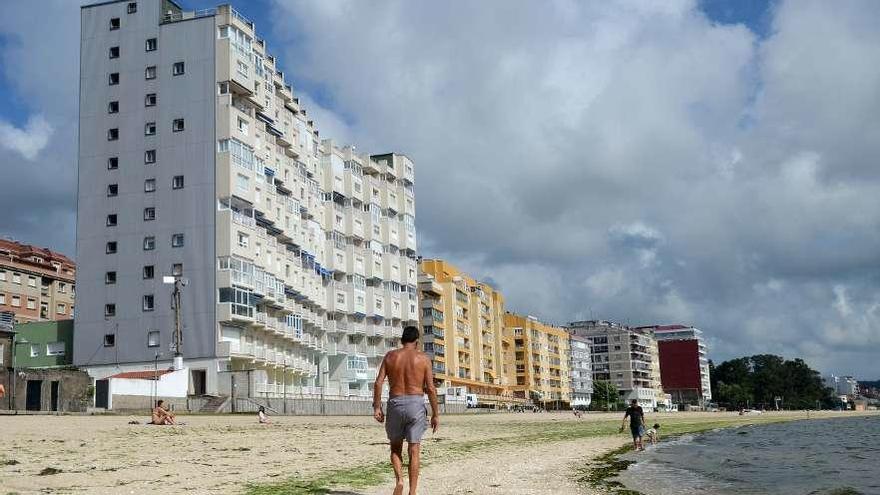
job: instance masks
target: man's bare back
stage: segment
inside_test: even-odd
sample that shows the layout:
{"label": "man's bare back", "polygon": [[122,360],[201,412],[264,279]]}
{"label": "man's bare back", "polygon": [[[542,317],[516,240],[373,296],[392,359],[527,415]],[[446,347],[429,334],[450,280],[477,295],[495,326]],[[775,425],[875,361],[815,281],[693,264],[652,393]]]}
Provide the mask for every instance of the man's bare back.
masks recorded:
{"label": "man's bare back", "polygon": [[426,388],[427,377],[431,372],[431,362],[427,355],[417,349],[411,348],[402,348],[389,352],[385,357],[383,363],[389,383],[389,393],[390,397],[406,395],[424,395]]}

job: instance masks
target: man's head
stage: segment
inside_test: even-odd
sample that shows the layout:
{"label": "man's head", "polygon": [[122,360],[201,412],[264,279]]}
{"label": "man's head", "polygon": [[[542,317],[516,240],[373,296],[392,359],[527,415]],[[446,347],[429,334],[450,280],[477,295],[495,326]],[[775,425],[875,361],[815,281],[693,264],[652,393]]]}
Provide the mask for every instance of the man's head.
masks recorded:
{"label": "man's head", "polygon": [[164,401],[162,400],[157,400],[156,405],[156,407],[163,407]]}
{"label": "man's head", "polygon": [[638,406],[638,401],[636,399],[632,399],[634,400],[631,400],[631,406],[634,407]]}
{"label": "man's head", "polygon": [[406,344],[413,343],[417,341],[419,337],[419,332],[417,328],[413,326],[408,326],[403,329],[401,339],[401,343]]}

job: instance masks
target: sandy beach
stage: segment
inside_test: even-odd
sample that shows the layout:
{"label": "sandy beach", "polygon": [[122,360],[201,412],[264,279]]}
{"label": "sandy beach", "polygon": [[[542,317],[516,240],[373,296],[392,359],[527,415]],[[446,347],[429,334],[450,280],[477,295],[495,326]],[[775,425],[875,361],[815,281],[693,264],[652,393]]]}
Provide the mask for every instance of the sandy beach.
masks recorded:
{"label": "sandy beach", "polygon": [[[230,493],[308,493],[295,487],[313,482],[352,494],[366,495],[391,493],[390,471],[387,467],[387,444],[382,427],[368,417],[274,417],[272,425],[259,425],[252,416],[183,416],[186,426],[164,427],[126,424],[131,418],[123,416],[1,416],[3,434],[0,443],[0,493],[76,493],[137,494],[150,492],[199,494]],[[437,435],[428,434],[423,444],[423,494],[585,494],[591,490],[574,482],[573,470],[596,456],[627,443],[627,435],[615,433],[622,414],[591,414],[579,420],[569,413],[519,414],[495,414],[446,416]],[[666,415],[650,414],[648,420],[662,422],[668,433],[741,424],[807,418],[804,412],[741,417],[733,413],[679,413]],[[810,417],[840,416],[847,413],[812,413]]]}

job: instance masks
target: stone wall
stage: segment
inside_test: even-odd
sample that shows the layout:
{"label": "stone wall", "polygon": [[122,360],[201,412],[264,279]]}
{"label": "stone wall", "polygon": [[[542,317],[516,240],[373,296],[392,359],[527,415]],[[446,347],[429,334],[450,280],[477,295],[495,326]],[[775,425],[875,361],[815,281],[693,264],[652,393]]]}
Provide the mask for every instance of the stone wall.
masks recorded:
{"label": "stone wall", "polygon": [[[0,401],[0,408],[9,409],[26,410],[27,404],[28,381],[41,381],[40,392],[39,410],[44,411],[71,412],[84,412],[91,403],[92,399],[90,394],[91,380],[87,373],[78,370],[66,369],[17,369],[17,375],[7,377],[10,385],[7,389],[7,397]],[[54,410],[52,402],[52,382],[57,382],[58,392]],[[14,400],[13,398],[11,382],[15,381]]]}

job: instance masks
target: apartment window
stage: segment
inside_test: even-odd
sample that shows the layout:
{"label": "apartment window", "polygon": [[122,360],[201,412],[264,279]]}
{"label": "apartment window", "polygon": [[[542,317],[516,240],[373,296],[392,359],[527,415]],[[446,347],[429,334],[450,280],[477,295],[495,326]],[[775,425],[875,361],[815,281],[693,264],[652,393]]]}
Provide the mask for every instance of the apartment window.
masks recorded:
{"label": "apartment window", "polygon": [[[103,343],[104,347],[114,347],[115,345],[115,334],[105,334],[104,336]],[[109,306],[114,306],[113,310],[115,315],[115,305],[106,305]]]}
{"label": "apartment window", "polygon": [[108,141],[114,141],[118,140],[119,136],[119,132],[118,128],[110,128],[107,133],[107,137]]}
{"label": "apartment window", "polygon": [[108,214],[106,218],[106,226],[110,227],[117,226],[117,215],[115,214]]}
{"label": "apartment window", "polygon": [[118,169],[118,157],[111,157],[109,158],[108,159],[107,166],[108,170],[114,170]]}
{"label": "apartment window", "polygon": [[156,150],[147,150],[145,153],[145,159],[144,157],[145,164],[152,164],[156,162]]}
{"label": "apartment window", "polygon": [[176,263],[172,265],[171,275],[176,276],[182,276],[183,274],[183,264],[181,263]]}
{"label": "apartment window", "polygon": [[119,112],[119,102],[117,101],[110,101],[108,105],[108,113],[110,114],[114,114]]}
{"label": "apartment window", "polygon": [[249,123],[248,121],[244,119],[239,117],[238,120],[238,127],[239,131],[246,135],[249,133]]}
{"label": "apartment window", "polygon": [[156,182],[155,178],[149,178],[151,179],[146,179],[144,183],[144,191],[149,193],[150,192],[154,192],[156,189]]}
{"label": "apartment window", "polygon": [[35,310],[36,308],[36,299],[32,298],[27,298],[26,304],[26,308],[29,310]]}
{"label": "apartment window", "polygon": [[46,350],[46,356],[64,356],[66,352],[65,346],[65,342],[51,342],[47,343]]}
{"label": "apartment window", "polygon": [[157,38],[150,38],[146,40],[145,45],[145,51],[149,52],[158,50],[157,49]]}
{"label": "apartment window", "polygon": [[181,119],[174,119],[173,122],[172,128],[173,132],[179,132],[184,130],[185,126],[184,119],[180,118]]}
{"label": "apartment window", "polygon": [[184,245],[184,234],[182,233],[172,234],[171,243],[172,247],[176,248],[179,247],[183,247]]}
{"label": "apartment window", "polygon": [[127,6],[127,12],[128,14],[132,14],[137,12],[137,3],[135,2],[129,2]]}
{"label": "apartment window", "polygon": [[11,305],[14,307],[20,307],[21,305],[21,297],[17,295],[12,295],[11,298]]}
{"label": "apartment window", "polygon": [[12,280],[13,283],[21,285],[21,275],[18,273],[13,273]]}
{"label": "apartment window", "polygon": [[109,272],[105,272],[105,284],[109,285],[114,284],[116,283],[117,277],[116,272],[114,271],[107,271]]}
{"label": "apartment window", "polygon": [[109,74],[108,83],[110,85],[118,85],[119,83],[120,77],[119,73],[111,73]]}
{"label": "apartment window", "polygon": [[148,107],[156,106],[157,102],[157,96],[154,92],[145,96],[145,106]]}
{"label": "apartment window", "polygon": [[248,73],[249,69],[248,65],[240,61],[237,61],[237,73],[244,77],[248,77]]}
{"label": "apartment window", "polygon": [[36,287],[36,278],[32,276],[29,276],[28,279],[28,286],[34,288]]}
{"label": "apartment window", "polygon": [[[105,304],[105,316],[115,316],[116,312],[116,305],[111,303],[112,304]],[[105,346],[106,344],[106,336],[105,338]]]}
{"label": "apartment window", "polygon": [[66,313],[66,305],[62,303],[58,303],[56,306],[56,313],[62,315]]}
{"label": "apartment window", "polygon": [[143,215],[144,222],[145,221],[150,221],[155,220],[156,216],[155,209],[155,207],[146,207],[148,208],[144,208]]}
{"label": "apartment window", "polygon": [[185,63],[183,62],[177,62],[173,64],[172,76],[173,75],[174,76],[181,75],[185,73]]}
{"label": "apartment window", "polygon": [[157,67],[155,66],[148,66],[145,70],[145,79],[147,80],[151,80],[156,78],[157,76]]}
{"label": "apartment window", "polygon": [[147,341],[148,347],[160,347],[160,333],[158,330],[148,331]]}
{"label": "apartment window", "polygon": [[109,29],[112,30],[117,30],[119,29],[121,25],[120,18],[111,18],[109,24]]}
{"label": "apartment window", "polygon": [[154,311],[154,298],[153,294],[143,295],[142,302],[142,307],[143,311]]}
{"label": "apartment window", "polygon": [[184,188],[184,176],[180,175],[178,176],[174,176],[172,180],[172,189],[180,189]]}
{"label": "apartment window", "polygon": [[118,184],[109,184],[107,187],[107,196],[109,197],[113,197],[118,195]]}
{"label": "apartment window", "polygon": [[239,232],[238,233],[238,244],[240,247],[247,248],[249,245],[249,236],[246,234]]}
{"label": "apartment window", "polygon": [[148,236],[144,238],[143,243],[143,250],[147,251],[154,250],[155,248],[155,237],[153,236]]}
{"label": "apartment window", "polygon": [[4,270],[0,270],[0,281],[6,281],[7,277],[6,273],[8,273]]}
{"label": "apartment window", "polygon": [[227,82],[222,82],[218,83],[218,94],[222,95],[230,93],[229,87],[229,83]]}
{"label": "apartment window", "polygon": [[30,352],[30,357],[38,357],[39,355],[39,345],[37,344],[32,344],[29,346]]}
{"label": "apartment window", "polygon": [[154,277],[154,266],[152,265],[147,265],[143,267],[142,272],[142,278],[145,279],[153,279]]}
{"label": "apartment window", "polygon": [[119,46],[109,47],[109,57],[110,59],[114,59],[119,58],[120,54],[120,48]]}
{"label": "apartment window", "polygon": [[[0,305],[5,305],[6,303],[6,298],[5,294],[1,293],[0,294]],[[0,348],[2,348],[1,346]],[[1,356],[0,358],[2,358]]]}
{"label": "apartment window", "polygon": [[117,242],[115,241],[110,241],[106,243],[105,249],[107,254],[113,254],[117,252]]}
{"label": "apartment window", "polygon": [[146,136],[152,136],[156,134],[156,126],[155,122],[149,122],[145,124],[145,131],[144,131]]}
{"label": "apartment window", "polygon": [[237,174],[236,181],[236,186],[237,190],[244,193],[248,192],[249,188],[249,177],[242,174]]}

